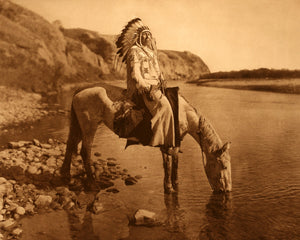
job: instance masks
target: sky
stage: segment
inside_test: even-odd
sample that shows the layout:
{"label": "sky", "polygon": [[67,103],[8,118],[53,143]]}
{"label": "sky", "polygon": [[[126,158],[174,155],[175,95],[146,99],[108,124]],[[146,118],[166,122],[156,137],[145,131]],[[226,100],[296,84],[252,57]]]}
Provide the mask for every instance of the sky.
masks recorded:
{"label": "sky", "polygon": [[157,42],[158,49],[162,49],[182,51],[189,51],[199,56],[208,66],[211,72],[247,69],[266,68],[300,70],[300,0],[163,0],[10,0],[39,14],[49,21],[60,20],[64,28],[84,28],[104,34],[119,34],[128,21],[136,17],[140,17],[145,25],[149,26]]}

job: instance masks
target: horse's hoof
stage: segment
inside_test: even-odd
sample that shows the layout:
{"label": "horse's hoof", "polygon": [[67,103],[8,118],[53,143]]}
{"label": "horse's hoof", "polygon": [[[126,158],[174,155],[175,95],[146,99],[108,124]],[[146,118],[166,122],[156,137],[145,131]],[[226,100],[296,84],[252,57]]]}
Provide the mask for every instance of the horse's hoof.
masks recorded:
{"label": "horse's hoof", "polygon": [[173,187],[165,187],[164,191],[165,190],[164,192],[167,194],[170,194],[176,192]]}
{"label": "horse's hoof", "polygon": [[179,185],[180,184],[177,183],[173,184],[173,189],[176,191],[178,191],[179,187]]}
{"label": "horse's hoof", "polygon": [[61,181],[65,184],[68,184],[69,183],[71,179],[71,175],[69,174],[63,174],[61,173],[60,177]]}

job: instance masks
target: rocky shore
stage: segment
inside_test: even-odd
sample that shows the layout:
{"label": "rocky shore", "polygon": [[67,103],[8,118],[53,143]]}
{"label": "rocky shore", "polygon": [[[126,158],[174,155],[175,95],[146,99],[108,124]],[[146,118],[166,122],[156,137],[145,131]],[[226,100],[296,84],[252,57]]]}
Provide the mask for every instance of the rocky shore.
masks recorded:
{"label": "rocky shore", "polygon": [[[122,169],[116,159],[113,158],[101,159],[101,153],[94,153],[94,163],[92,168],[97,182],[101,188],[100,192],[95,193],[85,192],[85,175],[81,158],[79,155],[72,163],[71,168],[71,173],[72,177],[70,183],[66,186],[61,180],[59,170],[63,161],[66,144],[57,140],[49,139],[47,143],[41,143],[37,138],[30,141],[9,142],[7,148],[0,152],[0,239],[15,239],[21,237],[23,230],[20,222],[24,217],[46,212],[64,210],[75,219],[81,219],[89,213],[91,215],[102,215],[97,221],[104,221],[104,222],[117,220],[122,226],[120,232],[116,235],[119,237],[124,237],[128,236],[128,225],[131,218],[135,214],[124,207],[124,203],[116,201],[113,195],[120,191],[113,185],[116,180],[122,181],[124,185],[129,185],[136,184],[141,176],[134,177],[129,174],[127,169]],[[153,213],[145,211],[137,211],[137,220],[132,220],[138,224],[143,224],[144,215],[148,215],[145,224],[152,223],[156,221]],[[116,218],[110,218],[113,214]]]}
{"label": "rocky shore", "polygon": [[3,86],[0,86],[0,131],[3,131],[5,127],[14,126],[22,123],[26,123],[35,121],[49,114],[49,111],[47,111],[47,103],[43,104],[41,101],[42,98],[40,94],[26,92],[22,90],[18,89],[11,88]]}

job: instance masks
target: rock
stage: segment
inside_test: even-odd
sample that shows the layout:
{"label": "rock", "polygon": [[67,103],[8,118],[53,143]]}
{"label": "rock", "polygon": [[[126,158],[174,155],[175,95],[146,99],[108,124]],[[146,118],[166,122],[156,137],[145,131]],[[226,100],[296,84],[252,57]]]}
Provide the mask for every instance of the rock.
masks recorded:
{"label": "rock", "polygon": [[46,162],[47,166],[52,167],[56,167],[57,165],[56,158],[52,156],[47,160],[47,164]]}
{"label": "rock", "polygon": [[142,176],[141,175],[137,175],[136,174],[135,179],[142,179]]}
{"label": "rock", "polygon": [[15,228],[12,232],[12,233],[14,236],[18,236],[22,234],[21,233],[23,232],[23,230],[19,228]]}
{"label": "rock", "polygon": [[40,208],[41,207],[46,207],[50,205],[52,201],[52,197],[47,195],[39,195],[36,201],[35,200],[35,205]]}
{"label": "rock", "polygon": [[16,149],[20,147],[20,146],[18,142],[9,142],[8,145],[8,147],[12,149]]}
{"label": "rock", "polygon": [[29,167],[28,165],[27,171],[28,173],[33,175],[36,174],[37,174],[38,170],[35,166],[30,165]]}
{"label": "rock", "polygon": [[71,193],[69,189],[65,187],[56,187],[55,189],[58,194],[65,196],[72,194]]}
{"label": "rock", "polygon": [[2,210],[4,205],[3,195],[1,195],[0,198],[0,210]]}
{"label": "rock", "polygon": [[4,238],[4,236],[1,232],[0,234],[0,240],[3,240]]}
{"label": "rock", "polygon": [[7,231],[13,228],[16,224],[15,220],[11,218],[2,222],[0,222],[0,228],[6,231]]}
{"label": "rock", "polygon": [[18,204],[17,204],[10,200],[6,199],[6,201],[9,205],[10,206],[6,208],[7,210],[12,212],[13,211],[14,211],[19,207]]}
{"label": "rock", "polygon": [[111,157],[107,158],[108,161],[117,161],[115,158]]}
{"label": "rock", "polygon": [[115,174],[117,173],[117,169],[114,167],[110,167],[109,169],[110,173]]}
{"label": "rock", "polygon": [[109,166],[116,166],[116,163],[112,161],[108,161],[107,164]]}
{"label": "rock", "polygon": [[32,140],[32,141],[35,146],[40,147],[41,147],[41,144],[39,140],[35,139]]}
{"label": "rock", "polygon": [[20,215],[22,216],[23,215],[27,212],[26,211],[23,207],[19,206],[20,207],[17,207],[15,212]]}
{"label": "rock", "polygon": [[41,147],[45,149],[50,149],[51,147],[51,145],[49,144],[41,144]]}
{"label": "rock", "polygon": [[142,226],[140,225],[146,226],[150,226],[157,225],[158,223],[155,213],[147,210],[141,209],[139,209],[134,215],[135,225],[137,225]]}
{"label": "rock", "polygon": [[104,178],[100,178],[99,183],[101,189],[105,189],[114,185],[114,183],[113,182],[108,180]]}
{"label": "rock", "polygon": [[0,177],[0,185],[7,182],[7,179],[3,177]]}
{"label": "rock", "polygon": [[0,221],[1,223],[4,219],[4,217],[1,213],[0,215]]}
{"label": "rock", "polygon": [[118,193],[120,191],[118,189],[114,188],[109,188],[111,189],[107,189],[106,192]]}
{"label": "rock", "polygon": [[101,155],[101,153],[97,152],[96,152],[93,154],[97,157],[100,157]]}
{"label": "rock", "polygon": [[133,177],[127,177],[125,180],[125,184],[128,185],[133,185],[137,183],[137,180]]}
{"label": "rock", "polygon": [[5,195],[6,193],[6,191],[7,189],[5,184],[1,184],[3,185],[0,185],[0,193],[1,195]]}
{"label": "rock", "polygon": [[28,202],[27,202],[24,209],[25,209],[26,212],[32,214],[34,213],[34,209],[35,207],[32,203]]}

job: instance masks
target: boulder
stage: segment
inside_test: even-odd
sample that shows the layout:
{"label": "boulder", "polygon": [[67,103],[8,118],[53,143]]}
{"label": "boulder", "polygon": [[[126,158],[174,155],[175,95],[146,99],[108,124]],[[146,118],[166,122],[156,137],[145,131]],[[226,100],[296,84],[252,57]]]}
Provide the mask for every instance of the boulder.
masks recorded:
{"label": "boulder", "polygon": [[35,205],[39,208],[43,207],[47,207],[51,204],[52,200],[52,197],[47,195],[39,195],[36,200],[35,203]]}
{"label": "boulder", "polygon": [[147,210],[141,209],[138,209],[134,215],[134,221],[135,225],[142,226],[140,225],[147,226],[153,226],[159,224],[159,222],[155,213]]}

